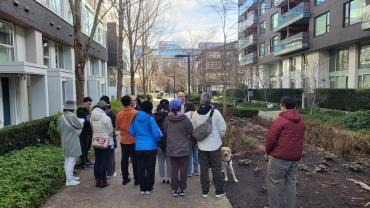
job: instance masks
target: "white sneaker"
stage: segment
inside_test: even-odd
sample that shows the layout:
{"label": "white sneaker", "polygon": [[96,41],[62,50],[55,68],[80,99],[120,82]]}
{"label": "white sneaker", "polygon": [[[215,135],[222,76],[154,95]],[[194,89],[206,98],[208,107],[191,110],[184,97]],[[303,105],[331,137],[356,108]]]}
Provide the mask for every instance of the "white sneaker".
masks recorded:
{"label": "white sneaker", "polygon": [[224,193],[214,195],[218,198],[219,198],[225,195],[226,193],[227,192],[222,192]]}
{"label": "white sneaker", "polygon": [[73,180],[78,181],[80,181],[80,177],[74,176],[73,175]]}
{"label": "white sneaker", "polygon": [[208,198],[208,194],[202,194],[203,198]]}
{"label": "white sneaker", "polygon": [[66,186],[75,186],[80,184],[80,182],[75,180],[70,180],[72,181],[67,181],[66,184]]}
{"label": "white sneaker", "polygon": [[147,191],[146,190],[145,195],[151,195],[152,193],[152,191]]}
{"label": "white sneaker", "polygon": [[140,194],[143,195],[146,193],[143,191],[141,191]]}

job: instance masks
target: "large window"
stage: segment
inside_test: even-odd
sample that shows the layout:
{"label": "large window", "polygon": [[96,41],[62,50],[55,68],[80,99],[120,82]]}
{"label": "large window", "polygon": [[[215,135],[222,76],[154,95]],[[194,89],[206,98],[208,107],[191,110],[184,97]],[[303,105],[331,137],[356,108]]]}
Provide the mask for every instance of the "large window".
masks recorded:
{"label": "large window", "polygon": [[370,88],[370,74],[363,74],[365,75],[360,75],[358,78],[358,87],[361,88]]}
{"label": "large window", "polygon": [[13,28],[13,24],[6,22],[0,20],[0,63],[6,63],[4,62],[14,61],[14,38],[13,34],[14,32]]}
{"label": "large window", "polygon": [[315,0],[315,5],[319,5],[325,2],[327,0]]}
{"label": "large window", "polygon": [[344,25],[345,27],[361,22],[362,16],[362,9],[366,4],[365,0],[353,0],[349,2],[347,2],[344,6]]}
{"label": "large window", "polygon": [[43,64],[49,67],[50,69],[50,52],[49,41],[45,39],[43,39]]}
{"label": "large window", "polygon": [[347,88],[348,86],[348,77],[346,76],[331,76],[329,77],[330,81],[330,88]]}
{"label": "large window", "polygon": [[59,68],[64,69],[64,47],[61,45],[56,44],[55,50],[56,58],[56,68]]}
{"label": "large window", "polygon": [[330,12],[327,12],[319,16],[315,17],[315,36],[318,36],[323,35],[329,32],[330,20]]}
{"label": "large window", "polygon": [[41,3],[47,7],[52,11],[58,15],[61,16],[62,12],[62,0],[41,0]]}
{"label": "large window", "polygon": [[261,12],[260,13],[261,15],[265,13],[266,11],[266,5],[265,1],[262,1],[260,4],[260,10]]}
{"label": "large window", "polygon": [[330,72],[340,71],[344,71],[349,69],[349,49],[347,48],[345,49],[343,49],[335,51],[331,51],[330,56]]}
{"label": "large window", "polygon": [[219,62],[207,62],[207,69],[221,69],[221,63]]}
{"label": "large window", "polygon": [[83,12],[83,21],[84,31],[86,34],[90,34],[93,24],[94,19],[94,15],[92,11],[86,6],[85,5]]}
{"label": "large window", "polygon": [[271,38],[270,43],[270,52],[274,52],[275,48],[275,47],[277,44],[279,40],[279,36],[274,36],[276,37]]}
{"label": "large window", "polygon": [[296,71],[297,65],[296,67],[297,63],[296,58],[289,58],[290,71],[292,72]]}
{"label": "large window", "polygon": [[370,68],[370,44],[366,45],[362,45],[360,48],[359,63],[359,68]]}
{"label": "large window", "polygon": [[266,32],[266,22],[264,21],[260,23],[260,28],[259,26],[260,34],[260,35],[264,35]]}
{"label": "large window", "polygon": [[261,57],[266,55],[266,49],[265,42],[262,42],[259,46],[259,56],[261,56]]}
{"label": "large window", "polygon": [[270,17],[270,26],[271,30],[274,30],[278,25],[278,20],[279,14],[278,12],[274,14]]}

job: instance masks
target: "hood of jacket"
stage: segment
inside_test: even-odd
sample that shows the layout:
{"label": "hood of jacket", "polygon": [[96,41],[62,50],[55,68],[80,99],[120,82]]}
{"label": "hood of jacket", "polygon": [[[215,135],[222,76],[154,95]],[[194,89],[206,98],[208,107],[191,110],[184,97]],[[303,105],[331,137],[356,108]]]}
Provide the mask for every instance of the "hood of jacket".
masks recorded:
{"label": "hood of jacket", "polygon": [[289,120],[295,123],[298,123],[302,118],[298,111],[295,109],[290,109],[292,110],[288,110],[279,114],[280,116]]}
{"label": "hood of jacket", "polygon": [[137,114],[135,119],[136,119],[138,123],[150,122],[149,121],[150,117],[151,117],[148,113],[141,111],[140,110]]}
{"label": "hood of jacket", "polygon": [[201,115],[205,115],[211,110],[213,106],[208,104],[204,105],[201,105],[197,111],[198,114]]}
{"label": "hood of jacket", "polygon": [[92,111],[91,116],[91,120],[93,121],[97,121],[101,120],[105,115],[106,117],[106,113],[103,110],[99,108],[96,108]]}
{"label": "hood of jacket", "polygon": [[170,112],[168,115],[168,120],[173,121],[181,121],[185,119],[186,117],[186,115],[179,112],[178,113],[176,116],[173,112]]}

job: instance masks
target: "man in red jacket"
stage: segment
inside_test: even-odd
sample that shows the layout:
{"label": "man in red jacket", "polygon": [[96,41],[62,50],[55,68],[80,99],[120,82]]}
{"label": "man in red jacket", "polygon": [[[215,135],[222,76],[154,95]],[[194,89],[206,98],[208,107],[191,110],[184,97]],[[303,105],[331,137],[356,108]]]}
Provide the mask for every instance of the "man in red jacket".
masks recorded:
{"label": "man in red jacket", "polygon": [[268,161],[266,181],[268,199],[270,208],[280,208],[280,184],[286,180],[288,200],[288,208],[295,208],[296,190],[296,186],[298,171],[298,162],[302,156],[305,128],[302,117],[296,109],[296,101],[288,97],[283,97],[281,100],[281,112],[278,117],[273,123],[266,137],[265,146],[266,160],[268,156]]}

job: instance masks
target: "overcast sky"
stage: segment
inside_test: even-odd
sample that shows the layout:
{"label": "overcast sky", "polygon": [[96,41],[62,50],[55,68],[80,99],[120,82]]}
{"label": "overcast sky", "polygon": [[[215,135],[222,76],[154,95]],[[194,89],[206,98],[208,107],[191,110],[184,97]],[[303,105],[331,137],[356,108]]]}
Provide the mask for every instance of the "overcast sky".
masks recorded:
{"label": "overcast sky", "polygon": [[[178,41],[186,45],[189,45],[189,30],[196,39],[205,39],[201,41],[218,41],[222,40],[222,29],[219,16],[214,9],[210,8],[207,4],[207,0],[171,0],[171,7],[168,13],[169,27],[167,31],[166,38],[168,40]],[[235,31],[231,32],[234,36],[229,39],[234,41],[237,37],[236,31],[237,29],[236,21],[237,23],[237,14],[236,10],[229,15],[228,20],[229,28],[232,24]]]}

